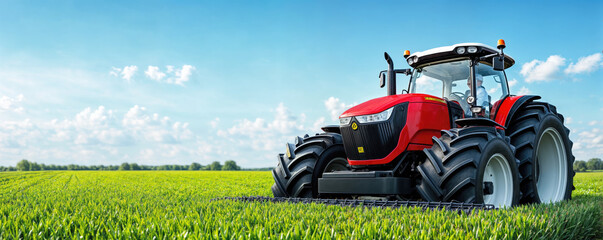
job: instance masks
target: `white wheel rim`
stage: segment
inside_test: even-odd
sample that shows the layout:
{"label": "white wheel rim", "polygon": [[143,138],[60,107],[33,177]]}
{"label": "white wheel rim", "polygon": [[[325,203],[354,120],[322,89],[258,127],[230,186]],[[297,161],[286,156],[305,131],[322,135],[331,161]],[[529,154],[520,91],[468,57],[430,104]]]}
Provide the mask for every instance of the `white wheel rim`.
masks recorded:
{"label": "white wheel rim", "polygon": [[490,157],[486,165],[482,184],[485,188],[487,182],[492,183],[492,194],[484,194],[484,204],[492,204],[498,207],[508,207],[512,206],[513,200],[513,181],[511,169],[505,157],[501,153],[497,153]]}
{"label": "white wheel rim", "polygon": [[564,199],[567,185],[567,159],[564,145],[560,134],[555,128],[549,127],[544,131],[539,140],[535,164],[536,172],[536,190],[541,202],[548,203],[560,201]]}

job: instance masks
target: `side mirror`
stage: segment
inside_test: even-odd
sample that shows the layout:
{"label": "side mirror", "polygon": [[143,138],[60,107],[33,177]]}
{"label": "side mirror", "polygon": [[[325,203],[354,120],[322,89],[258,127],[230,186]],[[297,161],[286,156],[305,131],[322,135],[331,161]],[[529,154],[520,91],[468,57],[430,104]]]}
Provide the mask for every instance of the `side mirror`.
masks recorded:
{"label": "side mirror", "polygon": [[380,88],[383,88],[385,85],[386,78],[386,74],[384,72],[380,72],[379,76],[380,80]]}
{"label": "side mirror", "polygon": [[497,71],[503,71],[504,69],[504,56],[496,56],[492,58],[492,65],[494,70]]}

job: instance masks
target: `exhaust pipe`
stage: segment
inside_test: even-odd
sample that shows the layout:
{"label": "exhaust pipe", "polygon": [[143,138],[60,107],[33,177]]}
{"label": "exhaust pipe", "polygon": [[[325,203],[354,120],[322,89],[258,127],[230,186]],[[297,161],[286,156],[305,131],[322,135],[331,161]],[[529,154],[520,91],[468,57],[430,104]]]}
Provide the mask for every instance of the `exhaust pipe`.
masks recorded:
{"label": "exhaust pipe", "polygon": [[385,59],[388,64],[387,77],[388,84],[387,82],[387,95],[396,95],[396,74],[394,70],[394,65],[393,61],[387,52],[384,52]]}

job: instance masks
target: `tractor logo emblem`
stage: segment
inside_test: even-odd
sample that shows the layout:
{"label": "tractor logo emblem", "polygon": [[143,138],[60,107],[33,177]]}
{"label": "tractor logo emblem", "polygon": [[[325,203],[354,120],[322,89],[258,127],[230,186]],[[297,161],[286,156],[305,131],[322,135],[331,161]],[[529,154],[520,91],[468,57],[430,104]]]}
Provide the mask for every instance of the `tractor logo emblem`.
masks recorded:
{"label": "tractor logo emblem", "polygon": [[358,152],[360,153],[364,153],[364,151],[363,147],[358,147]]}
{"label": "tractor logo emblem", "polygon": [[354,124],[353,122],[351,126],[353,130],[357,130],[358,129],[358,125],[354,122]]}

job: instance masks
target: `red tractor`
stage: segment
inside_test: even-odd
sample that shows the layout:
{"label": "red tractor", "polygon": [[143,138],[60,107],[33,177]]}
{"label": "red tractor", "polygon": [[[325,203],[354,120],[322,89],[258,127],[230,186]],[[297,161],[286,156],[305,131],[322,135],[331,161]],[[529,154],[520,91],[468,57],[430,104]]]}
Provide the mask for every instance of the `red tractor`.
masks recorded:
{"label": "red tractor", "polygon": [[[540,97],[531,95],[515,96],[510,94],[505,70],[515,63],[514,59],[503,53],[505,42],[499,39],[497,49],[483,44],[467,43],[437,48],[411,54],[406,50],[404,56],[411,69],[394,69],[392,58],[385,52],[388,70],[379,73],[382,88],[387,83],[387,96],[373,99],[348,109],[339,117],[340,125],[322,127],[324,133],[296,138],[294,143],[286,144],[286,153],[278,155],[278,163],[273,172],[275,183],[271,188],[275,197],[301,198],[339,198],[390,200],[422,200],[432,202],[456,202],[492,204],[497,207],[507,207],[525,203],[548,203],[570,199],[573,188],[573,166],[572,143],[568,137],[569,131],[563,124],[564,118],[553,105],[539,101]],[[396,91],[396,78],[398,74],[410,75],[409,85],[399,95]]]}

